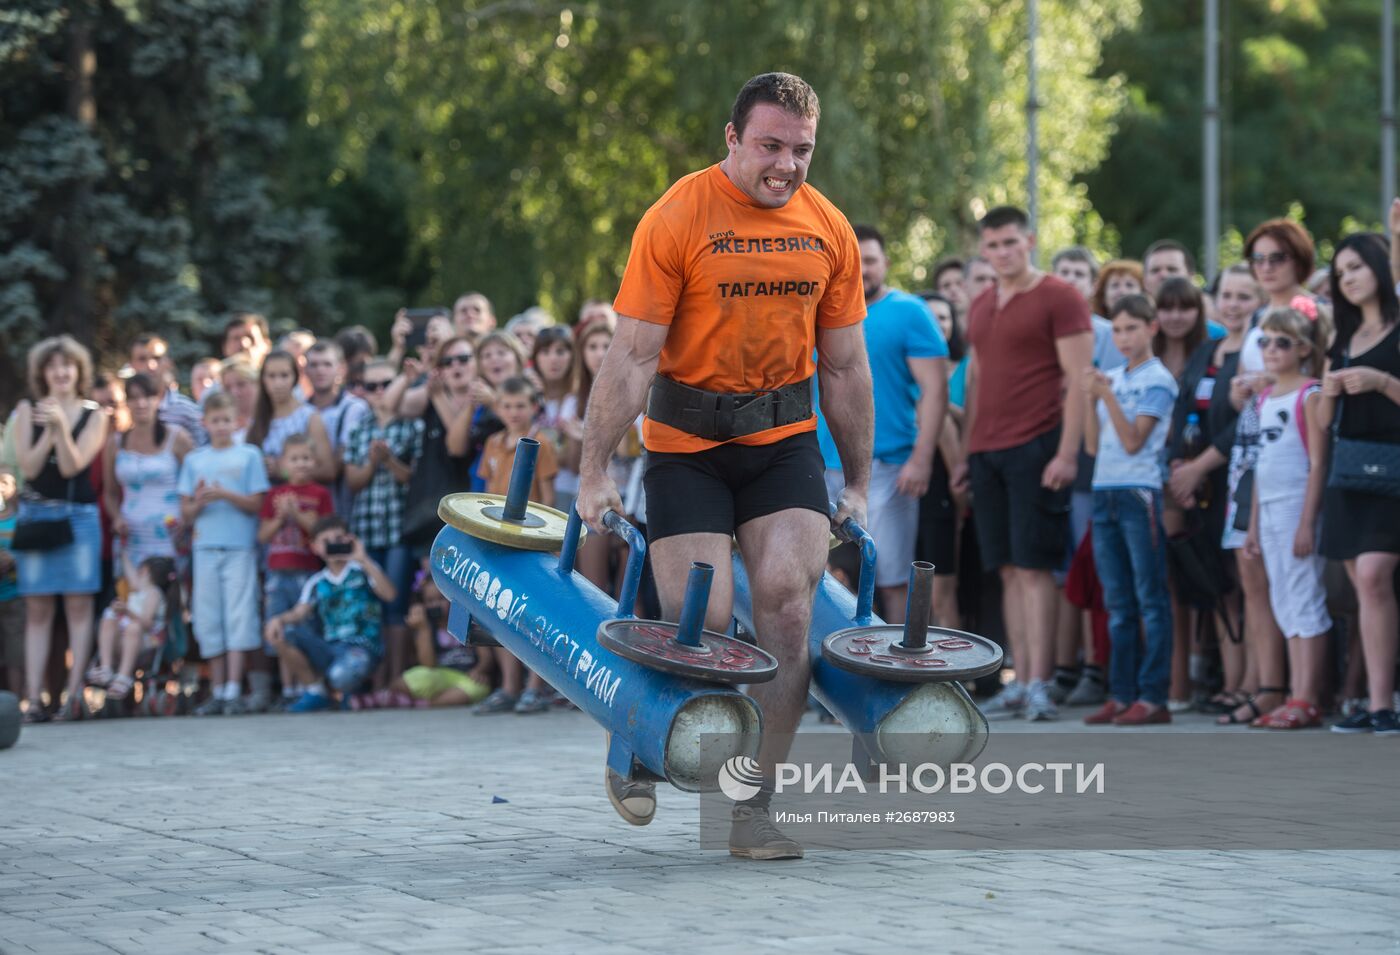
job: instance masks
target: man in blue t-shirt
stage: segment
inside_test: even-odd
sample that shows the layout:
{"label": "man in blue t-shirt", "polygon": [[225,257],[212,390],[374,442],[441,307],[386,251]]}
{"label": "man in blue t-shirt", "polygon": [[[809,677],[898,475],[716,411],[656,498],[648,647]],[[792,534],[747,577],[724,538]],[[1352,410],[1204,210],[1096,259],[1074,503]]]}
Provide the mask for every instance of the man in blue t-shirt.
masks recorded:
{"label": "man in blue t-shirt", "polygon": [[[855,233],[859,244],[867,312],[863,330],[872,376],[875,411],[872,472],[868,508],[868,529],[877,547],[876,585],[881,601],[881,614],[888,623],[904,622],[908,578],[919,522],[919,500],[928,488],[947,403],[947,346],[932,313],[920,298],[885,285],[889,263],[882,234],[871,226],[856,226]],[[819,420],[819,439],[827,468],[828,489],[834,501],[843,485],[836,447],[824,420]]]}

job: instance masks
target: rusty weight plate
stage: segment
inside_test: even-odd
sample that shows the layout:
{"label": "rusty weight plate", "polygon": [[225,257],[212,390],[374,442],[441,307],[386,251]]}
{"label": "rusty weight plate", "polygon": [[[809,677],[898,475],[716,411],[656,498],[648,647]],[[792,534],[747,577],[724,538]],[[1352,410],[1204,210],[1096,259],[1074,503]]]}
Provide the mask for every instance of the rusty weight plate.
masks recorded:
{"label": "rusty weight plate", "polygon": [[997,671],[1001,667],[1003,652],[1000,646],[985,637],[956,630],[936,627],[928,627],[928,644],[922,651],[902,650],[903,627],[898,625],[876,625],[850,628],[833,633],[822,642],[823,658],[836,667],[861,674],[898,682],[949,682],[975,679]]}
{"label": "rusty weight plate", "polygon": [[735,638],[708,630],[701,631],[699,647],[686,647],[676,639],[678,624],[660,621],[625,618],[603,621],[598,630],[598,642],[611,652],[651,669],[704,681],[732,684],[748,684],[765,682],[777,675],[777,660],[757,647]]}

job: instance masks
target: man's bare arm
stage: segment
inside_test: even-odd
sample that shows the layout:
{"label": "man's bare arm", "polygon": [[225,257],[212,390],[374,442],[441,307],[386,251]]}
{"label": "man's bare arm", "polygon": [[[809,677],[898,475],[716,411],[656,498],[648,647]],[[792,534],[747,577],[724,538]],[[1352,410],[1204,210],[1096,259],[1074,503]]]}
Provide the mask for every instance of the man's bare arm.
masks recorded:
{"label": "man's bare arm", "polygon": [[629,426],[643,410],[650,384],[670,327],[619,315],[616,331],[588,399],[579,471],[581,483],[577,506],[580,515],[594,530],[601,531],[601,515],[610,508],[622,511],[617,491],[607,479],[607,465]]}
{"label": "man's bare arm", "polygon": [[899,476],[899,492],[919,498],[926,493],[943,428],[947,404],[947,360],[943,358],[908,358],[907,365],[920,390],[916,414],[916,440],[909,459]]}
{"label": "man's bare arm", "polygon": [[855,517],[859,523],[864,523],[871,468],[874,416],[872,382],[862,327],[857,324],[835,329],[817,329],[818,369],[822,411],[839,453],[847,491],[859,496],[858,511],[843,504],[836,517],[839,526],[847,516]]}

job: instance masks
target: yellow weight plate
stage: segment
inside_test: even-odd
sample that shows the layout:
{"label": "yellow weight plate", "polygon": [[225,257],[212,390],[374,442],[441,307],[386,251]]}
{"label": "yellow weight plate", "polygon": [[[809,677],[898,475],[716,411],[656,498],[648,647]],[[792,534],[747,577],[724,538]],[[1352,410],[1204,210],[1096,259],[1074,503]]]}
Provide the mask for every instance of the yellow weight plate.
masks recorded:
{"label": "yellow weight plate", "polygon": [[[454,493],[443,497],[439,504],[438,515],[447,524],[471,536],[518,549],[536,551],[556,551],[560,549],[565,538],[568,521],[567,515],[555,509],[533,502],[528,503],[527,514],[536,520],[530,522],[539,526],[515,525],[492,516],[486,511],[503,507],[505,496],[482,493]],[[580,543],[586,535],[586,527],[580,530]]]}

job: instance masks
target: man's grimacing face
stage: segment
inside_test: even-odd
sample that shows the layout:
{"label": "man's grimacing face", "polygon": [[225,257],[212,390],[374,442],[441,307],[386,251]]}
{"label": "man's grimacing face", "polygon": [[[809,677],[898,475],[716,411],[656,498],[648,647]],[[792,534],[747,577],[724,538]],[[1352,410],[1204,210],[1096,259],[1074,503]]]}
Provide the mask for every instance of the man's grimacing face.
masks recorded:
{"label": "man's grimacing face", "polygon": [[727,170],[732,180],[757,204],[771,208],[782,208],[805,181],[810,160],[815,147],[817,119],[801,117],[771,103],[758,103],[749,112],[742,138],[731,123],[726,126],[726,142],[729,149],[729,164]]}

